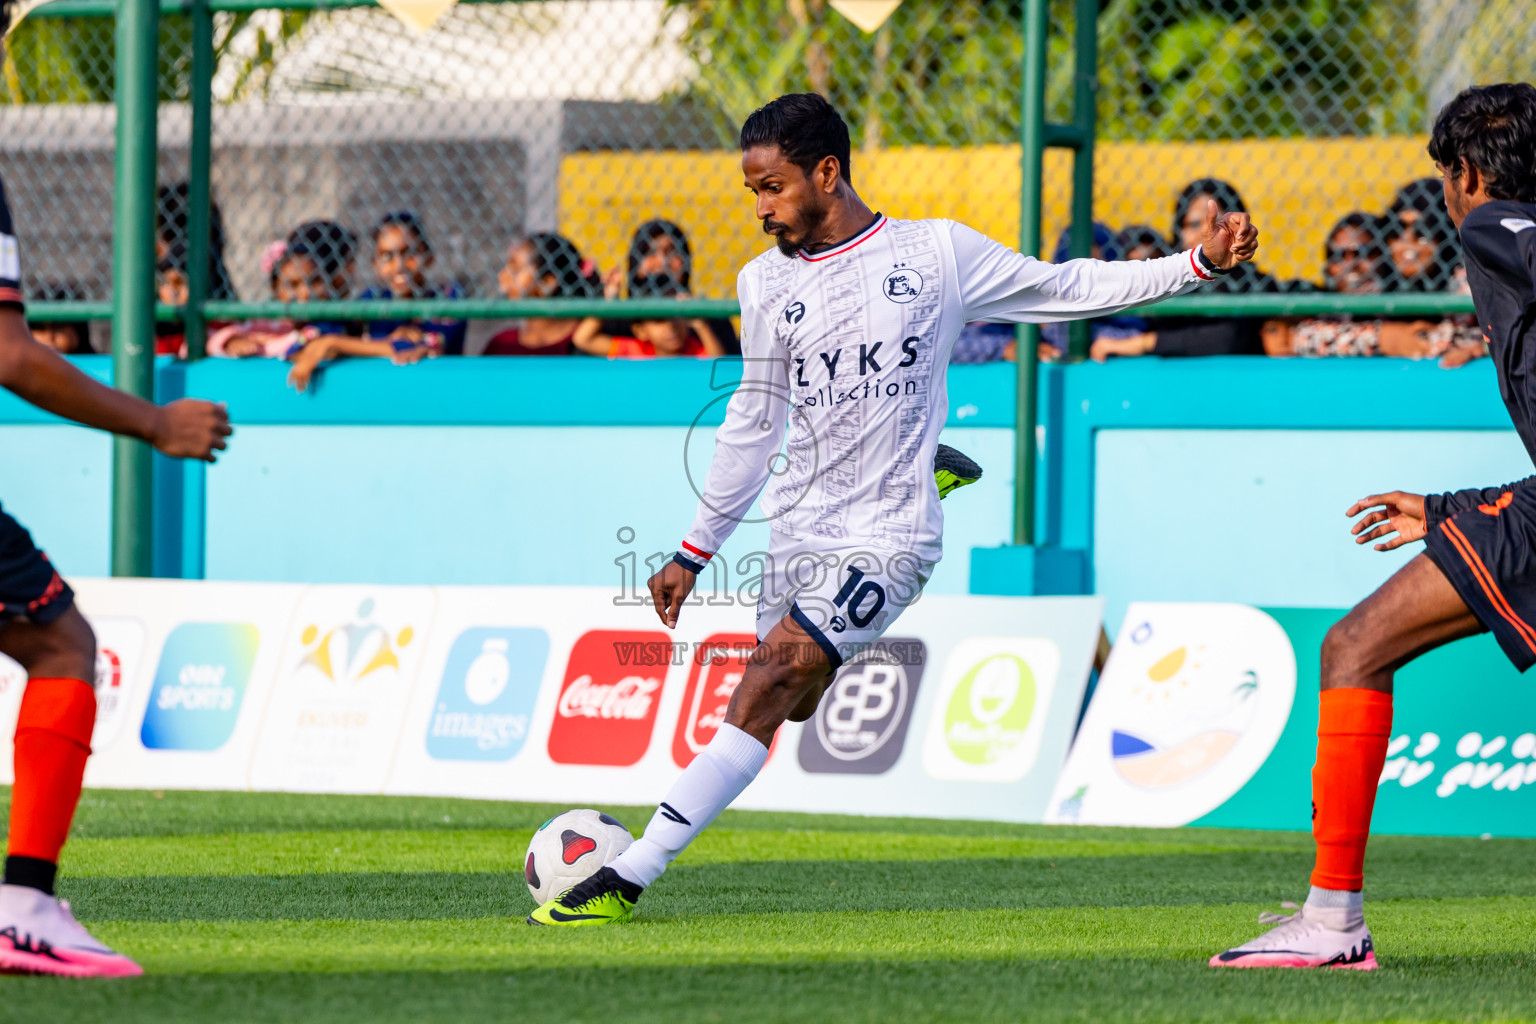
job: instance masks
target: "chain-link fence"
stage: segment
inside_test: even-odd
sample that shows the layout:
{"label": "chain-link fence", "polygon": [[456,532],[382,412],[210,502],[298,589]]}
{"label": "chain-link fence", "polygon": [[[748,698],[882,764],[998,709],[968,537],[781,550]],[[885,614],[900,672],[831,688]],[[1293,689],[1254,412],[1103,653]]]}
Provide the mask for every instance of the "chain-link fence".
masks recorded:
{"label": "chain-link fence", "polygon": [[[381,8],[300,3],[293,9],[215,10],[211,189],[216,208],[210,298],[273,299],[283,288],[275,255],[301,226],[325,243],[311,297],[527,296],[509,264],[509,246],[533,233],[559,233],[575,245],[582,272],[567,294],[654,294],[657,282],[701,296],[731,298],[738,266],[767,246],[741,184],[734,139],[743,115],[783,91],[818,91],[832,98],[853,129],[853,181],[873,206],[895,216],[952,216],[1009,243],[1019,238],[1022,0],[907,0],[868,33],[825,0],[462,2],[420,34]],[[1250,208],[1265,230],[1260,269],[1243,287],[1329,287],[1347,291],[1453,288],[1454,237],[1429,189],[1410,184],[1433,173],[1423,146],[1436,107],[1467,82],[1536,78],[1536,23],[1525,0],[1109,0],[1100,10],[1095,205],[1102,256],[1181,247],[1186,212],[1205,194]],[[36,298],[105,300],[110,294],[113,152],[111,17],[56,17],[42,7],[12,33],[0,82],[0,165],[24,247],[28,288]],[[164,13],[160,31],[160,247],[163,301],[174,301],[178,260],[185,262],[191,45],[187,14]],[[1072,0],[1052,0],[1047,113],[1068,121],[1073,87]],[[1069,218],[1070,154],[1054,149],[1046,157],[1043,254],[1050,256]]]}
{"label": "chain-link fence", "polygon": [[[1262,274],[1248,274],[1236,286],[1257,291],[1317,288],[1345,292],[1437,292],[1458,289],[1456,233],[1443,209],[1438,180],[1425,148],[1434,113],[1468,83],[1536,79],[1536,19],[1529,0],[1225,0],[1112,0],[1101,15],[1095,218],[1116,230],[1121,249],[1154,244],[1183,247],[1208,195],[1228,206],[1241,202],[1263,228]],[[1060,228],[1059,201],[1048,206],[1047,224]]]}

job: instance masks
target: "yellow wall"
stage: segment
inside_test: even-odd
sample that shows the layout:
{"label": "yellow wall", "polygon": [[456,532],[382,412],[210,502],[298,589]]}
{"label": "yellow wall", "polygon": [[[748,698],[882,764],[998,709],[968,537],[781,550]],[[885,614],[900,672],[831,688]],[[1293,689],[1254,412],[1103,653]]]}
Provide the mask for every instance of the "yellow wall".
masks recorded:
{"label": "yellow wall", "polygon": [[[1261,231],[1260,266],[1282,277],[1320,278],[1324,236],[1334,220],[1355,209],[1381,213],[1402,183],[1435,173],[1420,136],[1379,139],[1301,140],[1254,140],[1208,143],[1103,143],[1096,148],[1096,218],[1116,228],[1141,222],[1167,232],[1177,191],[1191,179],[1208,176],[1229,180],[1243,195]],[[738,267],[771,244],[754,219],[751,195],[742,187],[738,154],[729,151],[570,154],[561,161],[560,229],[605,269],[622,263],[632,227],[653,216],[675,220],[688,233],[695,252],[694,292],[703,296],[732,295]],[[853,154],[854,182],[870,206],[896,217],[951,217],[1013,246],[1018,236],[1019,147],[990,147],[895,149]],[[1056,149],[1047,153],[1045,180],[1045,255],[1067,222],[1070,193],[1070,153]]]}

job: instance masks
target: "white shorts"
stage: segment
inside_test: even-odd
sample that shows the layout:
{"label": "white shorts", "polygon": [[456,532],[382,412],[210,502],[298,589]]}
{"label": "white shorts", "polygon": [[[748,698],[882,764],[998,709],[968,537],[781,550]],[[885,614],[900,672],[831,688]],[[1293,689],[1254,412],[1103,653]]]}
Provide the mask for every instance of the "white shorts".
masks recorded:
{"label": "white shorts", "polygon": [[756,632],[760,641],[787,615],[819,644],[835,670],[884,634],[906,608],[918,599],[936,564],[908,552],[887,552],[868,547],[816,548],[803,541],[781,541],[774,535],[764,568],[757,606]]}

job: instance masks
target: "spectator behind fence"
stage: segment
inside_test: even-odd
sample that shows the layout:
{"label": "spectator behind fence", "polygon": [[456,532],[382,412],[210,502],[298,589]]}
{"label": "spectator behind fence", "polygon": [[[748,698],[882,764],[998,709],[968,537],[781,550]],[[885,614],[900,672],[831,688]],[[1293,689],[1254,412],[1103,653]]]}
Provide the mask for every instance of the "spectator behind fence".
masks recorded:
{"label": "spectator behind fence", "polygon": [[[1345,315],[1304,319],[1293,324],[1277,320],[1264,324],[1264,348],[1269,355],[1330,356],[1390,356],[1416,359],[1443,356],[1443,365],[1460,365],[1478,354],[1465,348],[1482,345],[1475,323],[1458,323],[1456,319],[1410,321],[1355,318]],[[1356,211],[1340,219],[1329,233],[1325,250],[1325,287],[1332,292],[1351,295],[1381,294],[1397,271],[1382,240],[1387,238],[1396,219],[1392,216],[1380,217]]]}
{"label": "spectator behind fence", "polygon": [[[187,252],[184,244],[177,243],[168,247],[157,263],[157,299],[159,303],[177,306],[186,305],[189,295],[187,272]],[[181,320],[155,320],[155,354],[185,355],[185,329]]]}
{"label": "spectator behind fence", "polygon": [[[682,357],[713,358],[727,353],[709,321],[699,318],[679,317],[631,322],[626,333],[610,334],[611,324],[593,317],[581,321],[573,340],[576,347],[588,353],[615,359]],[[681,299],[689,297],[677,282],[653,281],[647,284],[647,294],[633,297]]]}
{"label": "spectator behind fence", "polygon": [[[210,356],[233,358],[260,357],[290,359],[301,351],[307,339],[295,320],[287,317],[243,321],[210,331],[207,342],[207,351]],[[261,267],[274,300],[286,303],[296,302],[300,279],[307,274],[307,268],[288,267],[286,241],[278,240],[269,244],[261,257]]]}
{"label": "spectator behind fence", "polygon": [[[1146,318],[1129,314],[1089,319],[1090,342],[1095,344],[1101,340],[1120,340],[1143,335],[1147,329]],[[1066,354],[1069,346],[1069,323],[1059,322],[1042,325],[1039,357],[1046,362],[1055,361]],[[1125,258],[1117,235],[1107,226],[1094,221],[1092,228],[1091,258],[1111,262],[1121,261]],[[1070,257],[1070,228],[1061,233],[1053,255],[1053,263],[1066,262]]]}
{"label": "spectator behind fence", "polygon": [[1461,262],[1458,234],[1445,207],[1443,185],[1439,178],[1426,178],[1410,182],[1399,191],[1389,210],[1385,230],[1385,240],[1390,260],[1385,276],[1384,291],[1445,292],[1453,288],[1453,272]]}
{"label": "spectator behind fence", "polygon": [[[189,185],[186,180],[158,187],[157,195],[156,260],[162,262],[176,245],[187,251],[190,214]],[[225,236],[221,212],[217,202],[210,200],[209,219],[209,265],[208,298],[219,300],[231,300],[237,298],[224,262]]]}
{"label": "spectator behind fence", "polygon": [[[675,223],[662,219],[653,219],[642,223],[633,232],[622,277],[618,267],[611,271],[604,282],[604,295],[609,298],[619,298],[622,279],[630,298],[692,297],[691,273],[692,261],[691,246],[683,230]],[[736,330],[729,318],[710,318],[704,321],[725,354],[740,355],[741,349]],[[665,336],[667,329],[659,326],[651,328],[618,321],[609,321],[602,325],[601,332],[613,336],[634,336],[637,332]]]}
{"label": "spectator behind fence", "polygon": [[[89,322],[82,320],[65,320],[53,321],[29,319],[28,326],[35,340],[65,355],[93,354],[89,340]],[[29,301],[44,302],[62,302],[83,301],[85,296],[84,290],[73,282],[47,282],[33,290]]]}
{"label": "spectator behind fence", "polygon": [[[367,288],[357,297],[364,300],[459,299],[466,293],[455,283],[435,285],[429,283],[428,275],[435,261],[429,238],[419,218],[410,210],[387,212],[373,231],[373,267],[380,283]],[[465,321],[439,317],[412,319],[395,319],[372,321],[367,325],[366,335],[369,339],[393,342],[404,341],[414,344],[428,344],[444,354],[458,355],[463,353],[467,325]]]}
{"label": "spectator behind fence", "polygon": [[[332,220],[313,220],[300,225],[289,235],[279,273],[279,285],[293,304],[345,298],[350,290],[350,281],[355,268],[356,236],[348,229]],[[413,363],[433,353],[430,345],[402,339],[391,341],[362,338],[356,325],[335,320],[305,321],[300,317],[305,344],[289,357],[293,364],[289,377],[290,383],[301,392],[307,389],[317,369],[340,357],[381,357],[401,365]]]}
{"label": "spectator behind fence", "polygon": [[[546,298],[594,298],[601,294],[602,287],[595,271],[569,239],[554,233],[536,233],[512,243],[508,249],[506,263],[498,274],[498,284],[505,297],[513,300]],[[491,338],[484,349],[483,355],[569,355],[578,352],[573,340],[580,321],[572,318],[528,317],[521,326],[504,329]]]}
{"label": "spectator behind fence", "polygon": [[1151,226],[1138,224],[1125,227],[1117,237],[1117,244],[1125,260],[1136,261],[1165,257],[1172,254],[1166,239]]}
{"label": "spectator behind fence", "polygon": [[[1112,356],[1136,356],[1140,355],[1185,356],[1262,354],[1261,320],[1249,317],[1148,317],[1146,332],[1122,338],[1105,338],[1095,342],[1089,353],[1093,359],[1101,362]],[[1166,247],[1170,253],[1190,249],[1200,243],[1208,202],[1215,200],[1219,214],[1248,210],[1235,187],[1220,179],[1204,178],[1186,184],[1175,201],[1173,223]],[[1252,263],[1243,263],[1226,275],[1202,288],[1205,293],[1264,293],[1288,290]],[[1147,238],[1148,228],[1140,227],[1126,230],[1136,232],[1136,245],[1127,247],[1128,257],[1134,248],[1136,256],[1145,260],[1161,250]]]}

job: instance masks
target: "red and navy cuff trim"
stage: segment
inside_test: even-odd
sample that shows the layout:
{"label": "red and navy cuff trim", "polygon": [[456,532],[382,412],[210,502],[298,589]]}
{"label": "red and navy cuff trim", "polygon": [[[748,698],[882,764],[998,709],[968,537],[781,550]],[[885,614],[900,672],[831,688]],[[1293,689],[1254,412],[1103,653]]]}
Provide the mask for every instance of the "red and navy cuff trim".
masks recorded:
{"label": "red and navy cuff trim", "polygon": [[1199,245],[1188,251],[1189,257],[1193,271],[1199,280],[1210,281],[1226,275],[1227,271],[1220,268],[1203,253],[1203,245]]}
{"label": "red and navy cuff trim", "polygon": [[696,574],[701,573],[709,559],[713,557],[713,553],[704,551],[683,540],[680,550],[673,556],[675,563]]}

